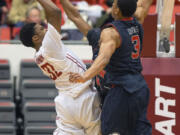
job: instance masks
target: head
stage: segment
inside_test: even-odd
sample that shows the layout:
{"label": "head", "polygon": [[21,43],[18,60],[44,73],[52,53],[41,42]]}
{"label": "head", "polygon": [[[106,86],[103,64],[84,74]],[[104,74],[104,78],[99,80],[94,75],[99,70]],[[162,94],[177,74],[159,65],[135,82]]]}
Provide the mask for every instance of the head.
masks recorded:
{"label": "head", "polygon": [[36,49],[37,51],[41,45],[46,32],[46,30],[42,25],[35,23],[28,23],[26,24],[22,27],[22,28],[20,32],[20,39],[23,44],[27,47],[31,47]]}
{"label": "head", "polygon": [[41,11],[38,9],[40,8],[34,7],[32,9],[31,7],[28,11],[27,9],[26,16],[26,22],[28,23],[32,23],[32,22],[40,24],[42,19],[41,18]]}
{"label": "head", "polygon": [[114,0],[112,8],[112,15],[115,20],[119,19],[124,18],[132,17],[136,10],[137,6],[137,0]]}

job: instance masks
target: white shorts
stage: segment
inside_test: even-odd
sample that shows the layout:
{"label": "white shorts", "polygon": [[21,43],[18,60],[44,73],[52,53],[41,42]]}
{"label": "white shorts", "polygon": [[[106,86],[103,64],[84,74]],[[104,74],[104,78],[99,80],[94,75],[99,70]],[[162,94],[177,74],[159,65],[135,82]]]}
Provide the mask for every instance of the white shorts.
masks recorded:
{"label": "white shorts", "polygon": [[59,94],[55,99],[55,103],[57,115],[56,123],[57,125],[57,129],[55,130],[53,135],[101,135],[100,130],[100,116],[101,112],[99,98],[97,92],[93,92],[89,87],[85,92],[78,97],[74,99],[74,98],[68,95],[61,92]]}

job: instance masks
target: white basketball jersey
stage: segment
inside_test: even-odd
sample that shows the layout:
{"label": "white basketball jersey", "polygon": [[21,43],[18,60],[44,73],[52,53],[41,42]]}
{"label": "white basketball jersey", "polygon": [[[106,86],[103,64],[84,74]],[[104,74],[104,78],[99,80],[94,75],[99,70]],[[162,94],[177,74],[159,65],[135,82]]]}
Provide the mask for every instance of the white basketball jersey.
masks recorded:
{"label": "white basketball jersey", "polygon": [[88,81],[84,83],[73,83],[69,82],[69,72],[73,72],[82,74],[85,72],[86,68],[85,64],[78,58],[67,48],[64,45],[61,40],[61,37],[59,33],[51,24],[48,24],[48,31],[47,31],[43,40],[42,45],[39,50],[36,54],[35,56],[35,60],[38,65],[41,69],[45,75],[49,76],[51,79],[55,81],[56,88],[61,92],[67,93],[73,97],[77,97],[78,96],[91,84],[91,80]]}

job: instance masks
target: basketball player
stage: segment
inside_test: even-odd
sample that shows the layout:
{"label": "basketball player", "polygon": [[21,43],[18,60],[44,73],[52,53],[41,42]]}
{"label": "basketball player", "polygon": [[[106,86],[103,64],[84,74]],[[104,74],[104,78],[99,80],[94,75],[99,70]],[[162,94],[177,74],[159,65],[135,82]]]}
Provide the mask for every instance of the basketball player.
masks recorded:
{"label": "basketball player", "polygon": [[36,0],[41,4],[45,10],[46,15],[48,23],[48,29],[46,30],[40,24],[32,23],[26,24],[21,30],[20,35],[20,39],[25,46],[34,48],[36,50],[35,59],[36,63],[45,74],[55,81],[55,85],[59,92],[59,95],[55,99],[55,103],[57,115],[57,119],[56,121],[57,125],[57,129],[54,133],[54,135],[100,135],[100,115],[99,100],[97,94],[97,92],[92,89],[91,84],[91,80],[88,80],[87,82],[79,84],[71,83],[69,80],[69,72],[75,72],[81,74],[85,73],[86,67],[84,63],[78,58],[67,48],[64,45],[61,40],[60,30],[61,20],[61,11],[49,0]]}
{"label": "basketball player", "polygon": [[107,135],[116,133],[122,135],[151,135],[152,130],[151,125],[147,119],[147,109],[149,101],[149,89],[141,73],[142,69],[140,58],[141,50],[142,50],[143,32],[142,25],[135,19],[137,18],[132,17],[136,10],[137,4],[136,0],[114,0],[112,10],[112,15],[115,21],[114,21],[106,26],[100,32],[100,40],[99,44],[100,48],[98,55],[95,60],[91,67],[82,75],[75,73],[71,73],[70,80],[72,82],[79,83],[79,82],[83,83],[97,75],[101,71],[105,68],[106,73],[105,76],[105,81],[109,86],[109,91],[105,99],[102,110],[101,123],[101,130],[103,135]]}

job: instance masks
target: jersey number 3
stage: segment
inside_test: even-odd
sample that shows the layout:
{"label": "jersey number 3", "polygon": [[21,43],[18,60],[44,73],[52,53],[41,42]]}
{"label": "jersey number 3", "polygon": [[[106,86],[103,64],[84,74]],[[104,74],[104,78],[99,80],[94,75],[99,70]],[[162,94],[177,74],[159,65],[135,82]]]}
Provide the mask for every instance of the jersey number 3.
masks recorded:
{"label": "jersey number 3", "polygon": [[131,55],[132,59],[136,59],[139,58],[140,52],[140,40],[138,35],[135,35],[134,37],[133,35],[131,39],[134,46],[134,51],[135,49],[134,53],[133,51]]}
{"label": "jersey number 3", "polygon": [[62,72],[59,72],[55,71],[55,69],[51,64],[47,63],[44,64],[40,67],[45,71],[49,73],[51,75],[49,76],[52,80],[56,80],[60,75],[61,77]]}

